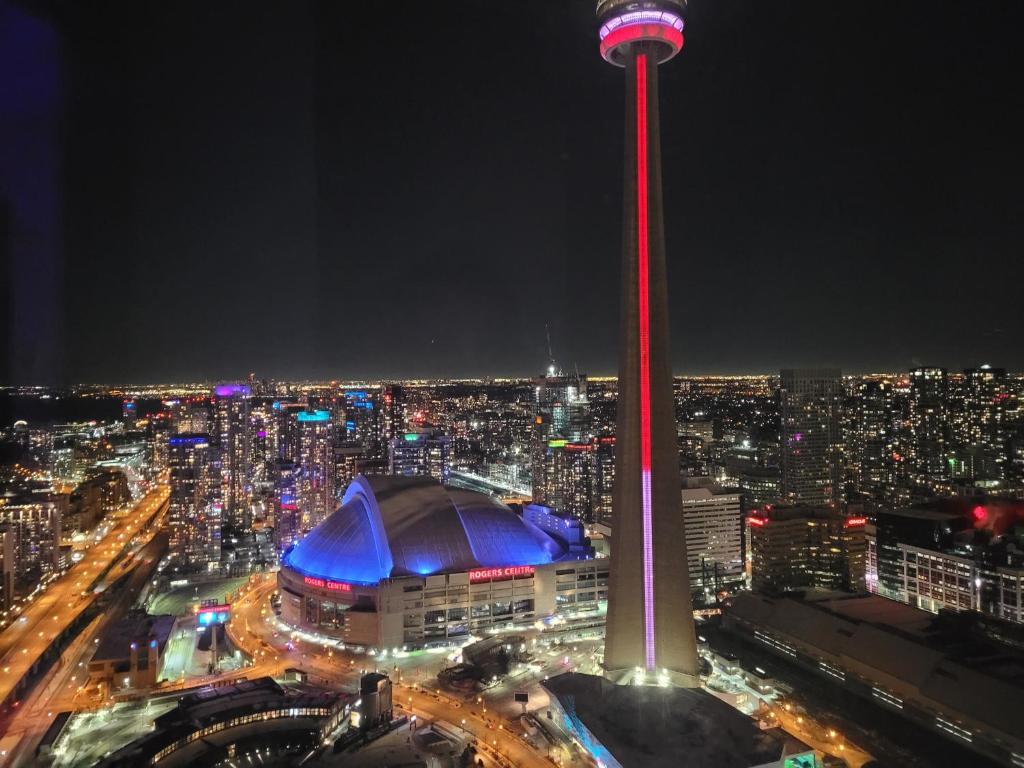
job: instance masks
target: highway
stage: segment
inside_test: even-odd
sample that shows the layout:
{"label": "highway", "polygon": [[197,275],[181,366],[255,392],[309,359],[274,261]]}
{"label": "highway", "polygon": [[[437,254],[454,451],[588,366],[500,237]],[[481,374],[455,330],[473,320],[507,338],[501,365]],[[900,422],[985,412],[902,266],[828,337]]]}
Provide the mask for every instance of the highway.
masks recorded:
{"label": "highway", "polygon": [[113,517],[113,522],[104,536],[89,549],[83,560],[73,566],[32,601],[15,621],[0,633],[0,701],[18,707],[12,695],[18,691],[19,683],[29,675],[57,638],[69,628],[101,595],[107,584],[105,577],[111,582],[135,567],[139,562],[129,551],[148,543],[158,526],[160,516],[166,511],[170,488],[162,481],[129,510]]}
{"label": "highway", "polygon": [[11,719],[8,729],[8,734],[21,734],[22,741],[6,762],[0,755],[0,767],[32,765],[35,749],[57,714],[63,711],[78,711],[95,708],[105,702],[86,696],[87,666],[95,651],[96,641],[110,625],[120,620],[131,607],[152,575],[161,557],[166,553],[168,537],[165,533],[159,533],[137,551],[131,569],[116,569],[111,574],[111,580],[120,574],[126,574],[124,582],[118,585],[117,595],[62,652],[59,658],[25,697]]}

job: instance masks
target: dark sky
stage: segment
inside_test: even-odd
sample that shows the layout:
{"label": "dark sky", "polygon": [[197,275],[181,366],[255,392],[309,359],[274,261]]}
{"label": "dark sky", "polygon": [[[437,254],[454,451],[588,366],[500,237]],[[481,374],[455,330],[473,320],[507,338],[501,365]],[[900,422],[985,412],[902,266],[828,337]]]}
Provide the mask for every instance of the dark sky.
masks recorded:
{"label": "dark sky", "polygon": [[[0,236],[7,311],[0,334],[1,380],[142,382],[258,375],[329,378],[530,374],[545,366],[547,323],[558,361],[597,373],[615,370],[623,117],[623,73],[598,58],[592,0],[455,0],[412,3],[105,0],[101,3],[0,1]],[[1017,2],[758,0],[691,0],[685,52],[662,69],[662,131],[674,360],[678,373],[766,371],[789,365],[834,364],[849,370],[897,370],[923,363],[960,367],[986,362],[1024,370],[1021,245],[1024,162],[1021,146],[1024,4]]]}

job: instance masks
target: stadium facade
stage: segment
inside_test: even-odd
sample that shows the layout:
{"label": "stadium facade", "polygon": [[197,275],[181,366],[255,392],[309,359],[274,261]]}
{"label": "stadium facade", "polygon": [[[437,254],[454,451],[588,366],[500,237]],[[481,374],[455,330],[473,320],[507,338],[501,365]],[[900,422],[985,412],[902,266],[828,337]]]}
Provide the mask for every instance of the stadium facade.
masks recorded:
{"label": "stadium facade", "polygon": [[284,555],[278,576],[282,619],[289,625],[371,649],[408,649],[463,643],[472,635],[507,626],[524,626],[559,615],[597,614],[599,602],[607,599],[608,561],[595,559],[579,523],[554,514],[549,509],[531,504],[521,516],[485,494],[440,485],[435,479],[422,477],[358,476],[349,486],[338,509]]}

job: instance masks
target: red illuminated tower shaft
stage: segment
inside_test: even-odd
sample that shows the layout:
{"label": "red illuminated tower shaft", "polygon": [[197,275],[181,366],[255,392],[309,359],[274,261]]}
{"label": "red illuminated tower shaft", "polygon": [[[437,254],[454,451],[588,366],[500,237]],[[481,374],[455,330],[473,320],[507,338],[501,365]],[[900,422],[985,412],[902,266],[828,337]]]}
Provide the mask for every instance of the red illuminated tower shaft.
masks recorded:
{"label": "red illuminated tower shaft", "polygon": [[677,440],[668,330],[668,304],[661,186],[658,93],[658,66],[682,46],[682,0],[627,4],[603,0],[602,52],[609,61],[626,67],[626,110],[624,213],[618,409],[610,584],[604,665],[609,676],[624,683],[636,679],[638,670],[645,681],[662,678],[679,685],[698,685],[698,665],[682,515]]}

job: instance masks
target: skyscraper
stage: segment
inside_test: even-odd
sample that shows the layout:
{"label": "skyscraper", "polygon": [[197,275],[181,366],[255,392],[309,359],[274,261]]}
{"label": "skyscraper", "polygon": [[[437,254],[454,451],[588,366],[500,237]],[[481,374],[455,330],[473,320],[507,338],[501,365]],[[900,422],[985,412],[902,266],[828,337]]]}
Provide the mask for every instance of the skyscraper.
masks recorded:
{"label": "skyscraper", "polygon": [[220,455],[221,475],[220,479],[219,502],[223,511],[223,522],[240,530],[246,530],[251,525],[251,515],[249,494],[250,482],[250,403],[251,391],[247,385],[225,384],[214,388],[214,413],[215,435]]}
{"label": "skyscraper", "polygon": [[840,471],[839,453],[840,433],[839,416],[843,395],[840,370],[831,369],[789,369],[781,371],[781,430],[782,496],[785,501],[795,504],[821,505],[834,503],[840,499],[839,475]]}
{"label": "skyscraper", "polygon": [[686,557],[685,548],[668,331],[668,306],[661,183],[658,89],[658,65],[672,58],[682,47],[684,0],[601,0],[598,5],[602,57],[625,70],[627,99],[625,145],[624,222],[616,458],[609,595],[604,666],[610,679],[624,683],[636,680],[637,670],[644,679],[660,676],[680,685],[695,688],[699,671]]}
{"label": "skyscraper", "polygon": [[947,372],[945,368],[921,367],[910,371],[910,388],[909,409],[911,437],[909,444],[912,479],[919,485],[927,485],[931,481],[943,479],[950,475],[946,461],[949,448],[947,410]]}
{"label": "skyscraper", "polygon": [[725,587],[743,580],[742,516],[740,494],[695,484],[682,490],[682,501],[690,582],[694,594],[703,590],[707,599]]}
{"label": "skyscraper", "polygon": [[402,437],[406,429],[405,408],[405,396],[404,389],[401,385],[390,384],[382,386],[381,401],[381,438],[385,445],[390,446],[392,440]]}
{"label": "skyscraper", "polygon": [[171,436],[168,441],[168,459],[170,474],[170,493],[168,514],[170,534],[170,550],[177,566],[187,570],[210,570],[220,564],[221,524],[218,507],[213,502],[213,489],[217,481],[211,471],[211,439],[205,434],[184,433]]}
{"label": "skyscraper", "polygon": [[298,504],[301,515],[301,531],[308,531],[334,511],[336,499],[334,482],[335,472],[333,453],[334,444],[333,427],[329,412],[325,410],[301,411],[295,414],[297,428]]}
{"label": "skyscraper", "polygon": [[406,476],[431,476],[444,484],[448,483],[450,467],[449,461],[451,439],[440,430],[434,427],[411,432],[407,432],[392,439],[389,448],[389,469],[391,474]]}
{"label": "skyscraper", "polygon": [[580,374],[565,376],[552,364],[547,374],[534,379],[534,424],[531,437],[531,463],[533,483],[533,499],[537,503],[559,508],[559,501],[550,495],[551,443],[581,442],[589,438],[591,429],[589,402],[587,395],[587,377]]}

